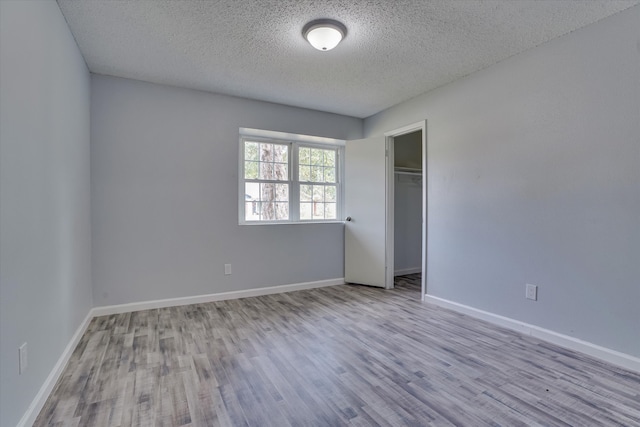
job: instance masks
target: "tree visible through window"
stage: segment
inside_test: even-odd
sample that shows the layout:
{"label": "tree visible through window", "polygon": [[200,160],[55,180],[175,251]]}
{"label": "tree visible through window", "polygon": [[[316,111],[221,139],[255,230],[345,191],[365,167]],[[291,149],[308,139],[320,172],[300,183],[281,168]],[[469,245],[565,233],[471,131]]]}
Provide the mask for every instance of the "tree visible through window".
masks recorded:
{"label": "tree visible through window", "polygon": [[337,220],[339,200],[339,176],[338,147],[321,147],[292,142],[242,139],[244,196],[243,217],[246,222],[314,221],[323,220]]}
{"label": "tree visible through window", "polygon": [[245,216],[246,220],[270,221],[285,220],[289,219],[289,145],[259,142],[245,142],[245,191],[245,198],[249,200],[251,205],[250,209],[245,209]]}

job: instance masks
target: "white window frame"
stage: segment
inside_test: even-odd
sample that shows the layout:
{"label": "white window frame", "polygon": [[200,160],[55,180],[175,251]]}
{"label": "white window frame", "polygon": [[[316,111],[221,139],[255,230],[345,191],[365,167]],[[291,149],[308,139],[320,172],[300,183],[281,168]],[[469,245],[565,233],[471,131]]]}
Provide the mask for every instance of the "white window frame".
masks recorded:
{"label": "white window frame", "polygon": [[[246,128],[240,128],[239,148],[238,201],[238,217],[240,225],[304,224],[331,223],[342,223],[344,204],[344,151],[345,141],[336,139],[279,132]],[[289,145],[289,179],[280,183],[289,183],[289,220],[256,221],[246,220],[245,211],[246,206],[245,193],[245,181],[253,182],[257,180],[245,180],[245,164],[244,151],[245,141],[285,144]],[[305,147],[327,149],[336,149],[336,219],[300,219],[300,186],[308,183],[299,181],[298,148]]]}

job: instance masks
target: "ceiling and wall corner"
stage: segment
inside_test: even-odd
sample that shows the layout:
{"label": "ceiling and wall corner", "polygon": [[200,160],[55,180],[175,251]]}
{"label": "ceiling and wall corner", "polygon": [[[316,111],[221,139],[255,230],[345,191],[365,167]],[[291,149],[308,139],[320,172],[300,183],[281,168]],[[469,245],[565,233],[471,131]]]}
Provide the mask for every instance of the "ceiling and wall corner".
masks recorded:
{"label": "ceiling and wall corner", "polygon": [[[145,0],[138,1],[58,0],[61,9],[92,73],[109,75],[201,90],[364,118],[423,93],[446,84],[639,3],[635,0],[517,1],[455,1],[445,0],[421,1],[355,0],[348,2],[304,0],[285,2],[278,0],[165,1]],[[346,25],[349,35],[331,52],[318,52],[307,43],[301,32],[305,23],[318,18],[335,18]]]}

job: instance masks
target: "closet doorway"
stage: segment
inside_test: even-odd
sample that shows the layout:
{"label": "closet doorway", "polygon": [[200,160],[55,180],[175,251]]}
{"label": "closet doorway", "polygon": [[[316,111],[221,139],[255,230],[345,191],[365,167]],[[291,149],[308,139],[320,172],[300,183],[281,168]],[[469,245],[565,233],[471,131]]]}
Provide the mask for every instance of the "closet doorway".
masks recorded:
{"label": "closet doorway", "polygon": [[423,140],[422,129],[393,137],[393,143],[389,146],[394,148],[392,157],[394,167],[393,180],[394,216],[393,220],[394,236],[394,288],[405,291],[410,298],[423,298],[422,292],[423,240]]}

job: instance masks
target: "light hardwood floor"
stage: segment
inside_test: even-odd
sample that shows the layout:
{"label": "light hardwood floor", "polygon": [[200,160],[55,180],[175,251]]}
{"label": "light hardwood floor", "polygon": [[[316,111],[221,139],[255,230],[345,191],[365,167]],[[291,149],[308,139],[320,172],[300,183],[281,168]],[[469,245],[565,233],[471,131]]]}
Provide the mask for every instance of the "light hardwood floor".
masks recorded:
{"label": "light hardwood floor", "polygon": [[547,426],[640,426],[640,375],[493,325],[419,301],[419,274],[397,278],[396,289],[389,291],[361,286],[345,285],[281,294],[105,316],[93,319],[36,422],[35,426],[345,426],[443,426],[447,425],[486,426],[542,425]]}

